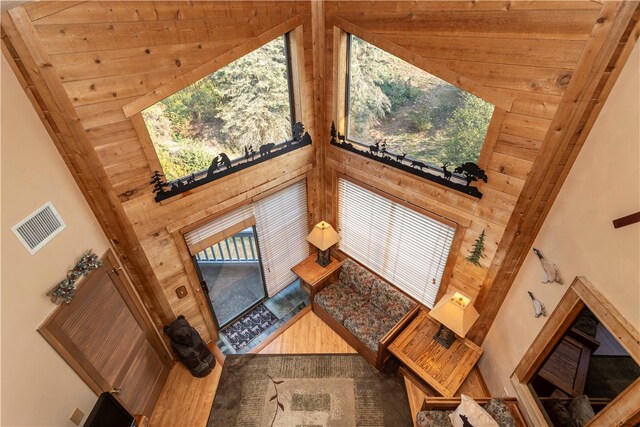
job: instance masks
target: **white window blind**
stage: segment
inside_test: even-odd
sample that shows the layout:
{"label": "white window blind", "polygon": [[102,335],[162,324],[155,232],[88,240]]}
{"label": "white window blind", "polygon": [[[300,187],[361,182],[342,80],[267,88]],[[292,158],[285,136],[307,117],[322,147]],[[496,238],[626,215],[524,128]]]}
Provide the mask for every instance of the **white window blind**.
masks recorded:
{"label": "white window blind", "polygon": [[339,179],[338,186],[338,230],[341,237],[339,248],[353,258],[362,263],[431,309],[434,305],[455,231],[455,228],[419,213],[365,189],[347,180]]}
{"label": "white window blind", "polygon": [[258,242],[262,259],[267,290],[270,297],[274,295],[292,282],[297,278],[291,268],[305,259],[309,254],[309,248],[306,239],[308,231],[306,187],[306,180],[302,180],[288,187],[254,203]]}
{"label": "white window blind", "polygon": [[[209,242],[209,238],[225,231],[236,225],[249,221],[253,222],[254,211],[252,205],[248,204],[219,217],[185,234],[184,237],[192,256],[217,242]],[[246,225],[240,228],[246,228]]]}

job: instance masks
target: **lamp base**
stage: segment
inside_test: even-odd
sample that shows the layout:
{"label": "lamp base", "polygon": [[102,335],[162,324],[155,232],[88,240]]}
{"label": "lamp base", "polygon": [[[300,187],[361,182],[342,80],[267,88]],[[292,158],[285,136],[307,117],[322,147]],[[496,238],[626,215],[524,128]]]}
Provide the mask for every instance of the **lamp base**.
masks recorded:
{"label": "lamp base", "polygon": [[437,333],[434,335],[433,339],[444,347],[444,348],[449,349],[455,340],[455,334],[448,328],[445,325],[441,324],[439,328]]}
{"label": "lamp base", "polygon": [[322,251],[318,249],[318,256],[316,260],[316,261],[319,265],[323,267],[327,267],[330,263],[331,262],[330,257],[330,249],[325,249],[327,250]]}

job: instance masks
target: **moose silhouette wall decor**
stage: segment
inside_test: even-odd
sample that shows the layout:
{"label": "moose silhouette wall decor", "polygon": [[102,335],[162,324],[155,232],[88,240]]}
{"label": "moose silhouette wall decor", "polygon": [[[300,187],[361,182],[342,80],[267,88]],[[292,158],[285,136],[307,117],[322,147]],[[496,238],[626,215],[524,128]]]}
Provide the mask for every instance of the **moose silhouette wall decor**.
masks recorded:
{"label": "moose silhouette wall decor", "polygon": [[154,171],[149,183],[153,186],[153,192],[155,196],[155,201],[159,202],[166,199],[228,175],[239,171],[302,147],[312,144],[312,139],[301,122],[297,122],[292,127],[292,136],[290,140],[279,143],[268,142],[258,147],[256,152],[251,144],[243,148],[244,154],[237,158],[231,159],[228,154],[221,152],[213,157],[208,168],[204,170],[192,173],[187,176],[167,182],[160,171]]}
{"label": "moose silhouette wall decor", "polygon": [[362,143],[349,142],[346,137],[337,130],[333,121],[330,130],[330,144],[348,151],[402,170],[408,173],[413,174],[480,199],[482,194],[472,183],[480,180],[486,183],[488,179],[485,171],[472,162],[465,163],[451,170],[447,169],[450,165],[448,161],[439,167],[418,159],[407,157],[407,153],[395,153],[390,151],[386,139],[374,141],[370,146]]}

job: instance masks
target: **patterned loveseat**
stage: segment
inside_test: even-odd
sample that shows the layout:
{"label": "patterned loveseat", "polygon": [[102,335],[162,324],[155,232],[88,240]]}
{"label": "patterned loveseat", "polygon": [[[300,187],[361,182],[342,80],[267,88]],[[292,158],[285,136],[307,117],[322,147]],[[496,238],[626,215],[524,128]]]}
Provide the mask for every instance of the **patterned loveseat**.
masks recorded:
{"label": "patterned loveseat", "polygon": [[374,366],[380,369],[389,357],[387,347],[403,328],[417,314],[419,307],[417,303],[380,278],[350,259],[346,259],[339,270],[338,277],[315,286],[312,291],[313,311],[334,330],[340,335]]}

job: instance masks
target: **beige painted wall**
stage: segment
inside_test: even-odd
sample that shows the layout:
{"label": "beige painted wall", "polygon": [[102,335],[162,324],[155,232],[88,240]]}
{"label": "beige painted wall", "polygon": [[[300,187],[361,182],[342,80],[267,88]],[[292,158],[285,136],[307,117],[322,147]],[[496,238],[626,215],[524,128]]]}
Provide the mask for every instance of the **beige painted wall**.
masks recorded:
{"label": "beige painted wall", "polygon": [[[36,330],[55,307],[44,294],[63,277],[85,250],[92,249],[100,255],[108,249],[108,242],[85,200],[6,61],[3,56],[1,68],[1,229],[1,342],[2,346],[1,409],[1,426],[74,426],[68,419],[73,410],[78,406],[87,416],[96,400],[96,396],[39,334]],[[12,226],[47,202],[51,201],[68,226],[33,257],[21,244],[11,230]]]}
{"label": "beige painted wall", "polygon": [[515,368],[545,323],[546,317],[535,318],[528,290],[546,305],[548,313],[552,312],[574,278],[579,275],[584,276],[598,288],[636,328],[640,329],[640,223],[614,230],[611,220],[640,211],[640,44],[638,44],[626,64],[533,245],[559,267],[566,284],[542,284],[543,271],[535,254],[531,252],[525,261],[483,345],[485,352],[478,364],[492,394],[503,395],[505,386],[510,396],[515,394],[509,379]]}

